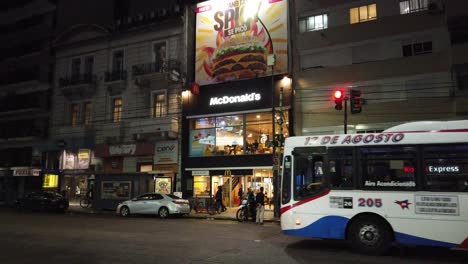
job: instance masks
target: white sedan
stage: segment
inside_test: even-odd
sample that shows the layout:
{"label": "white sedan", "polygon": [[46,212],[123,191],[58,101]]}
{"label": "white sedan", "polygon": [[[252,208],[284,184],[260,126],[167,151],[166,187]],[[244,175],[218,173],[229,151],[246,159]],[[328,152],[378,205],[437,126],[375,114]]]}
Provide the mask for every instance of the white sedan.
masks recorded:
{"label": "white sedan", "polygon": [[126,217],[132,214],[157,214],[161,218],[167,218],[169,215],[174,214],[180,215],[185,214],[189,214],[190,210],[189,201],[185,199],[181,199],[174,195],[170,194],[150,193],[146,193],[138,196],[130,200],[125,201],[119,204],[116,210],[116,213],[122,215],[120,216]]}

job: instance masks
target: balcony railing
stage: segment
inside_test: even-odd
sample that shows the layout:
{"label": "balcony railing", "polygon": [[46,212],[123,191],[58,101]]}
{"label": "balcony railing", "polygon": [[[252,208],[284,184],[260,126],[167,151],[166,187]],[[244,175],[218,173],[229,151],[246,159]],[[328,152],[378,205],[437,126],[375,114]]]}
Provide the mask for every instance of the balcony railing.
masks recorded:
{"label": "balcony railing", "polygon": [[127,71],[123,70],[122,71],[118,71],[106,72],[105,75],[104,81],[107,82],[119,81],[123,81],[127,80]]}
{"label": "balcony railing", "polygon": [[59,87],[61,88],[69,86],[79,85],[86,84],[96,84],[97,80],[97,79],[96,75],[92,74],[81,74],[83,75],[71,76],[73,77],[60,78],[59,81]]}
{"label": "balcony railing", "polygon": [[153,24],[159,24],[166,21],[176,20],[180,21],[180,19],[183,14],[183,10],[176,3],[172,8],[168,9],[163,9],[155,11],[151,11],[147,13],[143,13],[133,16],[129,16],[121,17],[115,21],[115,25],[117,30],[125,30],[131,28],[143,26]]}
{"label": "balcony railing", "polygon": [[139,64],[132,66],[132,73],[133,77],[139,76],[152,73],[165,73],[170,71],[173,70],[180,72],[180,68],[181,64],[180,61],[176,60],[167,60],[167,62],[155,62],[149,63]]}

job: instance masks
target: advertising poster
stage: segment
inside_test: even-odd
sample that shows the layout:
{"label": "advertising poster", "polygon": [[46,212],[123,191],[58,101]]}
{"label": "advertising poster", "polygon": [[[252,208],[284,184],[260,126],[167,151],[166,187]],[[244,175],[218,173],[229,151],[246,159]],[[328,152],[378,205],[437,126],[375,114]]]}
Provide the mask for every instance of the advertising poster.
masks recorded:
{"label": "advertising poster", "polygon": [[156,178],[155,181],[155,192],[160,193],[166,194],[170,194],[171,193],[172,183],[171,185],[172,181],[171,178]]}
{"label": "advertising poster", "polygon": [[64,165],[62,169],[71,169],[69,170],[75,169],[76,154],[72,152],[66,151],[64,154]]}
{"label": "advertising poster", "polygon": [[197,3],[196,34],[196,51],[195,80],[198,84],[203,85],[268,76],[272,74],[272,70],[267,61],[270,56],[275,55],[274,74],[286,73],[288,69],[288,41],[287,37],[288,25],[287,20],[288,14],[288,0],[213,0]]}
{"label": "advertising poster", "polygon": [[101,199],[130,199],[131,193],[131,182],[129,181],[104,181],[103,183],[102,181],[101,194]]}
{"label": "advertising poster", "polygon": [[90,150],[88,149],[80,149],[78,153],[78,169],[87,169],[89,168],[90,158]]}
{"label": "advertising poster", "polygon": [[210,129],[206,129],[194,130],[190,131],[190,156],[193,157],[211,156],[215,150],[215,137],[216,131],[215,127]]}
{"label": "advertising poster", "polygon": [[170,141],[160,141],[155,143],[154,160],[154,164],[173,164],[178,163],[178,144],[177,140],[172,140]]}

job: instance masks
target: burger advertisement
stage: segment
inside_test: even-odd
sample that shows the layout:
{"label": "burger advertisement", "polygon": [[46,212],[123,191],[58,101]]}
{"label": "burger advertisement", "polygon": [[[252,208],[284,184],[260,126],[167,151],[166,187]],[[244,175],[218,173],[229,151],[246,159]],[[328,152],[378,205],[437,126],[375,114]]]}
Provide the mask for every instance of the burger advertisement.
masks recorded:
{"label": "burger advertisement", "polygon": [[288,5],[286,0],[213,0],[197,4],[196,44],[195,81],[201,85],[214,84],[223,82],[256,78],[279,74],[287,73],[288,67],[287,15]]}

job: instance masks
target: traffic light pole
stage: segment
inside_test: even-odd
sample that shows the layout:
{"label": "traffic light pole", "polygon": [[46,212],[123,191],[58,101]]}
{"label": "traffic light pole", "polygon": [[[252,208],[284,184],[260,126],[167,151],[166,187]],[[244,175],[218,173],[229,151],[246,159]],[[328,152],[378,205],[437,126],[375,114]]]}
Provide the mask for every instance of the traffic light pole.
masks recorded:
{"label": "traffic light pole", "polygon": [[344,134],[347,134],[347,105],[348,97],[345,96],[344,99]]}

